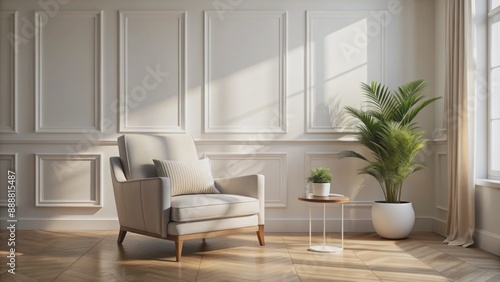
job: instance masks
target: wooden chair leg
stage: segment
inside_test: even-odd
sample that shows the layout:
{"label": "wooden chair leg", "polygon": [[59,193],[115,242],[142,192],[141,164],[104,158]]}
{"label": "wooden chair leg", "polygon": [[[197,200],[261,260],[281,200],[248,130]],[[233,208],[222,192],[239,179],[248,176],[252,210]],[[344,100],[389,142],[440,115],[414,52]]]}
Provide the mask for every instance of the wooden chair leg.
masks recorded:
{"label": "wooden chair leg", "polygon": [[182,240],[178,239],[175,240],[176,254],[176,261],[179,262],[182,254],[183,242]]}
{"label": "wooden chair leg", "polygon": [[122,244],[122,242],[123,242],[126,235],[127,231],[123,230],[120,230],[119,233],[117,241],[118,244]]}
{"label": "wooden chair leg", "polygon": [[255,232],[257,233],[257,235],[259,242],[260,245],[263,246],[265,245],[264,232],[264,225],[259,225],[259,231]]}

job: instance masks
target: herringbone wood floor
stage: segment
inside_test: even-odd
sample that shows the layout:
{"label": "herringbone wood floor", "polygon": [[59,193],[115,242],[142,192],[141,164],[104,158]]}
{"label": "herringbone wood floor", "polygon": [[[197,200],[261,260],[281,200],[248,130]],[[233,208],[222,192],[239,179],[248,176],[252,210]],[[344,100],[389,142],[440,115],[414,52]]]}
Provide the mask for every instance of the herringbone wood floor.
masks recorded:
{"label": "herringbone wood floor", "polygon": [[[396,241],[380,239],[376,234],[346,233],[345,250],[338,253],[316,253],[307,251],[308,234],[266,233],[266,246],[260,247],[254,233],[207,239],[204,245],[201,240],[186,241],[181,262],[176,264],[173,242],[128,233],[122,246],[116,245],[117,232],[104,231],[66,232],[40,231],[16,231],[16,275],[7,273],[6,257],[8,253],[6,243],[7,233],[2,230],[0,250],[0,281],[168,281],[352,281],[500,281],[500,258],[477,248],[464,248],[442,244],[443,238],[433,233],[414,233],[408,239]],[[329,234],[328,243],[339,244],[339,233]],[[318,235],[314,240],[320,242],[322,238]]]}

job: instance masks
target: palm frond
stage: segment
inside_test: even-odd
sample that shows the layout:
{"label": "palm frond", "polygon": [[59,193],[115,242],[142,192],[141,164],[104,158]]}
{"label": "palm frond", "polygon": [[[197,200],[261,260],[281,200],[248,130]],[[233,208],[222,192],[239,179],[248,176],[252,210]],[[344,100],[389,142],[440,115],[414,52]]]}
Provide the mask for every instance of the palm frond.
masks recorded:
{"label": "palm frond", "polygon": [[370,86],[369,84],[362,83],[362,87],[365,95],[370,106],[371,106],[375,109],[372,114],[377,115],[379,120],[383,120],[390,119],[392,114],[392,109],[395,105],[395,101],[393,96],[391,92],[388,87],[376,82],[371,82]]}
{"label": "palm frond", "polygon": [[422,138],[423,132],[418,130],[413,120],[421,110],[439,98],[433,98],[425,99],[422,93],[427,84],[422,80],[416,80],[398,87],[397,91],[391,92],[388,87],[376,82],[369,84],[362,83],[362,90],[369,104],[369,109],[363,110],[348,107],[344,108],[348,114],[359,120],[357,138],[361,144],[371,151],[373,161],[353,151],[344,151],[339,154],[339,158],[354,157],[369,162],[366,166],[360,169],[358,173],[370,175],[379,181],[387,202],[399,202],[401,194],[402,184],[407,177],[413,173],[424,168],[424,164],[415,160],[416,155],[425,147],[426,140]]}
{"label": "palm frond", "polygon": [[364,160],[364,161],[368,161],[369,160],[360,154],[356,152],[349,150],[345,150],[347,151],[343,151],[338,154],[338,158],[341,159],[343,158],[352,157]]}
{"label": "palm frond", "polygon": [[435,101],[441,98],[442,97],[434,97],[436,98],[431,98],[424,101],[420,104],[416,106],[404,115],[402,119],[402,124],[411,124],[412,126],[415,125],[411,123],[413,120],[423,108],[424,108]]}

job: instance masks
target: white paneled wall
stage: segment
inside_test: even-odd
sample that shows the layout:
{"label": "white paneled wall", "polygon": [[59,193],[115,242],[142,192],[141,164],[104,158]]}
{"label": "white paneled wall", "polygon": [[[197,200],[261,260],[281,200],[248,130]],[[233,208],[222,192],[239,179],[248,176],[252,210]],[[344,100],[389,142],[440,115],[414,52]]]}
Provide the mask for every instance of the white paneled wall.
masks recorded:
{"label": "white paneled wall", "polygon": [[360,82],[379,81],[384,81],[385,75],[385,32],[386,25],[380,15],[364,11],[341,11],[327,12],[307,11],[306,41],[306,93],[308,104],[306,108],[307,132],[344,132],[353,131],[353,122],[351,117],[344,116],[342,110],[346,106],[360,108],[364,106],[359,94]]}
{"label": "white paneled wall", "polygon": [[449,197],[447,171],[448,167],[447,160],[447,154],[445,142],[437,142],[434,146],[435,150],[434,155],[434,188],[435,186],[434,195],[435,198],[434,203],[435,215],[433,225],[433,230],[439,234],[446,236],[446,225],[448,213],[448,199]]}
{"label": "white paneled wall", "polygon": [[16,23],[17,13],[12,11],[0,11],[0,38],[4,39],[0,41],[0,93],[3,95],[0,95],[0,133],[13,133],[17,132],[16,114],[17,80],[16,82],[17,62],[17,53],[14,47],[16,44],[16,39],[8,40],[10,34],[14,34],[17,32],[16,27]]}
{"label": "white paneled wall", "polygon": [[[1,171],[6,173],[5,174],[7,175],[8,171],[16,171],[17,166],[16,165],[16,154],[0,154],[0,167]],[[7,188],[8,190],[8,182],[3,180],[1,184],[0,182],[0,188],[2,192],[0,195],[0,207],[7,207],[8,201]]]}
{"label": "white paneled wall", "polygon": [[45,12],[38,11],[34,13],[35,35],[35,62],[36,132],[66,133],[87,130],[101,131],[102,63],[102,48],[103,44],[102,25],[103,11],[60,11],[49,18]]}
{"label": "white paneled wall", "polygon": [[120,11],[120,102],[120,132],[139,132],[143,133],[152,132],[180,132],[185,130],[184,108],[185,104],[186,20],[186,11],[141,11]]}
{"label": "white paneled wall", "polygon": [[[286,87],[287,21],[287,13],[283,11],[228,11],[220,18],[217,11],[205,11],[204,38],[204,83],[205,125],[204,132],[217,133],[258,133],[264,128],[277,132],[286,133]],[[274,119],[275,123],[269,124]]]}
{"label": "white paneled wall", "polygon": [[68,154],[35,154],[36,176],[35,182],[36,184],[36,207],[101,207],[102,189],[102,178],[101,174],[102,170],[102,158],[101,154],[78,154],[74,155]]}
{"label": "white paneled wall", "polygon": [[215,178],[224,178],[247,174],[253,174],[267,172],[266,186],[273,187],[273,189],[266,190],[266,207],[275,207],[286,208],[288,196],[287,181],[287,153],[281,153],[255,153],[251,154],[239,153],[206,153],[205,155],[210,159]]}
{"label": "white paneled wall", "polygon": [[[384,82],[393,87],[420,77],[430,84],[425,94],[432,96],[435,83],[435,48],[434,1],[360,0],[353,1],[289,0],[266,1],[192,0],[183,1],[61,0],[24,1],[4,0],[0,2],[0,196],[0,206],[5,206],[7,185],[3,179],[9,168],[17,171],[17,215],[19,229],[114,229],[118,226],[111,183],[108,158],[117,155],[116,138],[127,133],[156,134],[188,132],[195,138],[200,157],[205,155],[211,158],[215,177],[260,173],[266,175],[266,231],[307,231],[308,205],[296,199],[304,192],[309,169],[318,166],[328,166],[334,175],[333,192],[347,195],[356,201],[380,200],[383,196],[374,179],[356,174],[363,163],[353,159],[338,159],[337,153],[346,149],[363,150],[352,138],[352,123],[342,110],[344,106],[365,107],[360,90],[360,83],[375,80]],[[414,203],[417,216],[417,230],[431,230],[436,214],[445,203],[444,195],[433,188],[442,184],[434,171],[443,167],[443,155],[435,153],[436,143],[430,143],[428,152],[421,156],[430,167],[410,178],[402,197]],[[346,229],[354,231],[372,231],[368,206],[346,206]],[[429,107],[419,119],[429,138],[437,122],[433,116],[442,109]],[[339,230],[340,208],[328,207],[329,230]],[[0,207],[0,226],[6,224],[6,208]],[[320,218],[323,210],[314,208],[314,217]]]}

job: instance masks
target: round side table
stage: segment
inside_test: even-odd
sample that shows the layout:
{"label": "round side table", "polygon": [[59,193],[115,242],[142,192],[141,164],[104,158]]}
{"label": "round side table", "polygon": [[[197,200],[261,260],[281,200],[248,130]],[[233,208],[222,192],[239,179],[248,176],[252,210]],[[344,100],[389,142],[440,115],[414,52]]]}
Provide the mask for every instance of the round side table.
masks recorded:
{"label": "round side table", "polygon": [[[344,203],[349,202],[349,198],[342,196],[322,196],[305,195],[298,197],[298,200],[313,203],[323,203],[323,245],[318,245],[312,246],[311,224],[312,220],[311,213],[311,204],[309,207],[309,251],[322,252],[335,252],[343,250],[344,244]],[[326,203],[331,204],[341,204],[342,208],[341,227],[341,246],[327,246],[326,243],[325,229],[326,225]]]}

